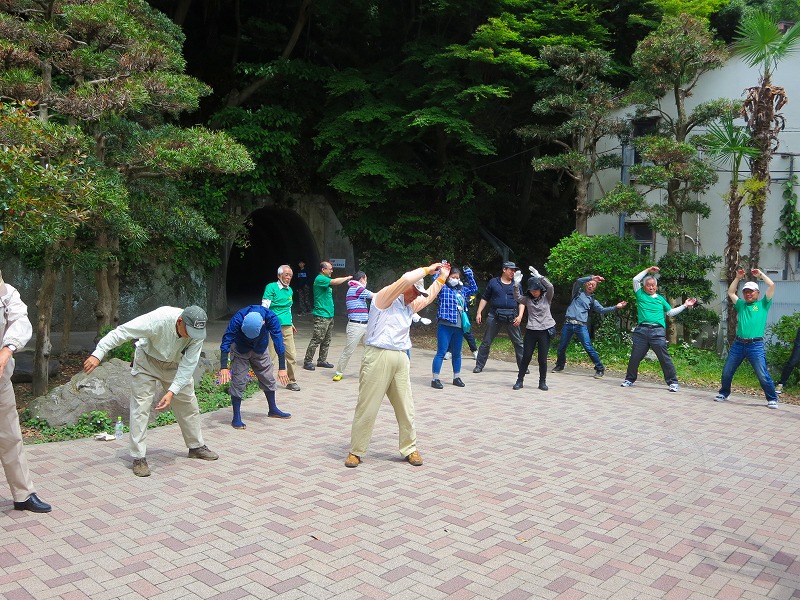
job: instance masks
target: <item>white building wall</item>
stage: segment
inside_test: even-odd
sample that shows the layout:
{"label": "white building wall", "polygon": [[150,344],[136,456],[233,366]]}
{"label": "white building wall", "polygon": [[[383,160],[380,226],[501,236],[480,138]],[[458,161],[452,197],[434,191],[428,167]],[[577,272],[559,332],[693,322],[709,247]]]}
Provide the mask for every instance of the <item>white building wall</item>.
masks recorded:
{"label": "white building wall", "polygon": [[[779,135],[780,145],[771,163],[772,183],[766,209],[764,227],[762,233],[761,268],[776,280],[800,280],[800,268],[797,251],[791,251],[787,260],[786,253],[773,243],[780,226],[779,216],[783,205],[783,186],[793,168],[800,178],[800,78],[796,77],[800,69],[800,55],[796,54],[788,57],[776,70],[772,80],[774,85],[784,86],[790,101],[781,111],[786,121],[786,129]],[[719,182],[705,194],[704,199],[711,208],[710,218],[700,220],[698,225],[695,215],[686,215],[683,222],[686,233],[699,243],[700,254],[723,256],[728,220],[727,206],[722,197],[726,195],[731,173],[725,171],[726,167],[719,167]],[[745,88],[758,84],[758,69],[746,66],[739,57],[733,57],[721,68],[706,74],[697,85],[692,96],[687,99],[687,108],[691,110],[700,103],[719,98],[741,99]],[[591,235],[619,233],[619,215],[598,215],[589,220],[587,232]],[[600,183],[593,185],[593,193],[597,195],[612,189],[621,173],[609,170],[600,174]],[[744,206],[741,216],[741,224],[744,236],[741,254],[747,254],[749,246],[750,209]],[[666,239],[656,234],[655,247],[656,259],[666,251]],[[609,138],[603,147],[602,151],[621,152],[619,140]],[[674,106],[666,101],[663,106],[668,110]],[[749,173],[746,164],[742,171],[745,176]],[[718,276],[724,278],[722,264]],[[698,134],[704,131],[698,128],[691,133]],[[685,248],[692,247],[689,239]],[[634,215],[627,220],[637,220]],[[739,119],[736,124],[744,124]]]}

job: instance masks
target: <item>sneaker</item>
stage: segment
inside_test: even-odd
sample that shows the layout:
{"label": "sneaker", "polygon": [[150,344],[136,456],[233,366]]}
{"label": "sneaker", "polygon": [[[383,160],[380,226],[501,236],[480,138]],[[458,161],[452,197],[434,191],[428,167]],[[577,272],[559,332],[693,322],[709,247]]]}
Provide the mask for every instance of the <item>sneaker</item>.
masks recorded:
{"label": "sneaker", "polygon": [[135,476],[142,477],[147,477],[151,475],[149,467],[147,463],[146,458],[135,458],[133,461],[133,472]]}
{"label": "sneaker", "polygon": [[728,400],[728,398],[722,394],[720,393],[718,393],[714,398],[715,401],[718,402],[723,402]]}
{"label": "sneaker", "polygon": [[336,366],[326,361],[317,361],[316,365],[317,367],[326,368],[333,368]]}
{"label": "sneaker", "polygon": [[512,387],[513,390],[518,390],[523,388],[524,386],[523,381],[518,379]]}
{"label": "sneaker", "polygon": [[540,380],[538,387],[538,389],[542,390],[543,391],[547,391],[550,389],[549,388],[543,380]]}
{"label": "sneaker", "polygon": [[446,352],[443,358],[443,360],[451,360],[452,356],[452,353],[448,351],[449,352]]}
{"label": "sneaker", "polygon": [[778,401],[776,400],[769,400],[767,404],[767,407],[770,409],[777,409],[778,407]]}
{"label": "sneaker", "polygon": [[482,368],[482,367],[477,366],[473,369],[473,373],[481,373],[483,369]]}
{"label": "sneaker", "polygon": [[669,385],[668,390],[671,392],[678,392],[679,390],[679,384],[677,383],[673,383]]}
{"label": "sneaker", "polygon": [[630,387],[634,385],[634,382],[626,379],[621,383],[621,387],[628,388],[626,387]]}
{"label": "sneaker", "polygon": [[289,383],[286,387],[287,390],[294,391],[300,391],[300,386],[296,383]]}
{"label": "sneaker", "polygon": [[443,389],[443,385],[440,380],[436,379],[431,381],[431,387],[435,389]]}
{"label": "sneaker", "polygon": [[343,376],[343,374],[339,372],[338,372],[333,376],[332,380],[335,381],[341,381]]}
{"label": "sneaker", "polygon": [[465,387],[465,385],[463,381],[462,381],[460,377],[453,379],[453,385],[457,386],[458,387]]}
{"label": "sneaker", "polygon": [[779,384],[776,385],[775,388],[777,394],[783,394],[784,392],[784,385],[779,383]]}
{"label": "sneaker", "polygon": [[555,372],[554,373],[558,372],[562,372],[564,370],[564,366],[560,366],[556,365],[552,370],[551,372]]}
{"label": "sneaker", "polygon": [[604,370],[595,370],[595,373],[593,377],[596,379],[600,379],[600,378],[604,377]]}
{"label": "sneaker", "polygon": [[218,459],[218,454],[212,451],[205,445],[197,448],[190,448],[188,452],[188,457],[211,461]]}
{"label": "sneaker", "polygon": [[356,455],[349,453],[344,463],[346,467],[351,468],[356,468],[361,462],[361,458]]}
{"label": "sneaker", "polygon": [[413,466],[421,466],[423,463],[422,459],[418,451],[415,450],[410,454],[406,457],[407,463],[408,462]]}
{"label": "sneaker", "polygon": [[305,362],[302,367],[306,370],[313,371],[315,370],[315,367],[313,363],[309,362]]}

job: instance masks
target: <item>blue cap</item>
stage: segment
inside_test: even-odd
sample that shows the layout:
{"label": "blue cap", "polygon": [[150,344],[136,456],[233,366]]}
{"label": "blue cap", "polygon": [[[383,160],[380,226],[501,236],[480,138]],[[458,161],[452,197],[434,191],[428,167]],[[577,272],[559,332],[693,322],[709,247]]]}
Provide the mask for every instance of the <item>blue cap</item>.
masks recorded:
{"label": "blue cap", "polygon": [[251,312],[246,315],[242,323],[241,328],[242,333],[249,339],[253,339],[259,336],[264,322],[262,315],[257,312]]}

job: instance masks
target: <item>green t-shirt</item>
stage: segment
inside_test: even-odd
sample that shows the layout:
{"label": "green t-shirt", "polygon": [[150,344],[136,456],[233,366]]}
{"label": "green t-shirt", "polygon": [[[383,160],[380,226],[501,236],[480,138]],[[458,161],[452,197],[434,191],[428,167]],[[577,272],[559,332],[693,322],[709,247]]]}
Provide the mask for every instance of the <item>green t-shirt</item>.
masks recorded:
{"label": "green t-shirt", "polygon": [[313,287],[314,301],[314,308],[312,312],[313,315],[328,318],[334,318],[334,309],[333,294],[330,285],[331,279],[323,274],[319,274],[314,281]]}
{"label": "green t-shirt", "polygon": [[746,338],[755,338],[764,336],[766,325],[768,312],[773,299],[768,299],[764,296],[749,304],[739,297],[734,307],[738,315],[738,320],[736,333],[737,337]]}
{"label": "green t-shirt", "polygon": [[292,325],[292,318],[293,292],[290,287],[283,288],[277,281],[267,285],[264,292],[263,298],[271,300],[270,308],[277,316],[282,326]]}
{"label": "green t-shirt", "polygon": [[663,296],[657,294],[654,298],[645,292],[644,288],[640,288],[635,293],[637,304],[638,323],[647,323],[658,324],[666,328],[666,324],[664,315],[666,311],[670,311],[672,307]]}

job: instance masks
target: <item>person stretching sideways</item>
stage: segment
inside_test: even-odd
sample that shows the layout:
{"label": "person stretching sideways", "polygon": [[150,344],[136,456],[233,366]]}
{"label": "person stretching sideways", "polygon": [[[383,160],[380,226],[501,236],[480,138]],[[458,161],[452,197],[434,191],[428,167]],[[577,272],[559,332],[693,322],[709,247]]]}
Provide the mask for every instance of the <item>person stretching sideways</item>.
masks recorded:
{"label": "person stretching sideways", "polygon": [[676,370],[667,348],[665,315],[674,316],[697,303],[697,298],[689,298],[680,306],[673,308],[665,298],[657,293],[657,281],[653,275],[661,270],[656,266],[652,266],[633,277],[633,288],[637,303],[638,324],[633,333],[633,346],[627,369],[626,376],[620,387],[632,387],[637,379],[639,366],[649,349],[653,350],[659,360],[664,378],[670,392],[677,392],[679,388]]}

